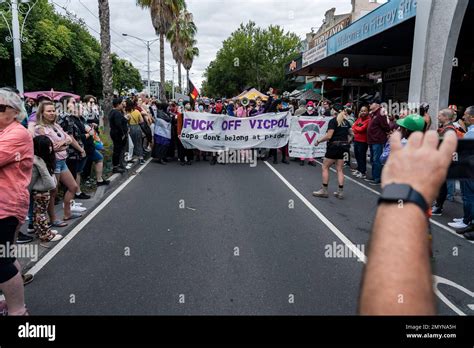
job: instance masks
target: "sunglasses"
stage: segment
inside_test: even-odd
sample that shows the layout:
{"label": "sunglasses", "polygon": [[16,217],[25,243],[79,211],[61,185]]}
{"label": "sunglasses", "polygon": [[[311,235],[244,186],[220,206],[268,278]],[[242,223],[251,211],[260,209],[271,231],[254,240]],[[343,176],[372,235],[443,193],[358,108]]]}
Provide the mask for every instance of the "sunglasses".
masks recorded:
{"label": "sunglasses", "polygon": [[0,104],[0,112],[5,112],[7,108],[9,108],[14,109],[14,108],[8,105],[6,105]]}

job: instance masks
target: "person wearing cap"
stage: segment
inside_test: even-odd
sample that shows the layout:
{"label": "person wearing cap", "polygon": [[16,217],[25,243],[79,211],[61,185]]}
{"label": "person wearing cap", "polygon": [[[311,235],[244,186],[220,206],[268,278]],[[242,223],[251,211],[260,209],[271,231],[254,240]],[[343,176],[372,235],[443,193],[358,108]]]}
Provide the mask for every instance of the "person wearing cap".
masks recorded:
{"label": "person wearing cap", "polygon": [[[402,137],[401,141],[402,145],[405,145],[410,135],[414,132],[423,132],[426,124],[423,117],[417,114],[410,114],[404,118],[396,121],[396,123],[399,128]],[[381,163],[385,164],[387,161],[391,151],[390,146],[390,142],[387,142],[380,158]]]}
{"label": "person wearing cap", "polygon": [[[0,88],[0,188],[0,243],[0,247],[4,250],[8,250],[15,244],[19,228],[24,222],[28,211],[30,195],[28,189],[32,176],[34,156],[32,137],[21,124],[26,115],[22,99],[14,92]],[[0,288],[5,296],[6,302],[0,302],[0,307],[8,307],[8,315],[29,315],[25,306],[23,280],[21,274],[21,267],[15,257],[0,257]]]}
{"label": "person wearing cap", "polygon": [[[315,105],[313,101],[308,101],[306,105],[306,111],[300,116],[307,117],[314,117],[318,116],[317,111],[315,107]],[[304,166],[305,164],[305,160],[308,160],[308,165],[313,166],[317,166],[316,161],[314,158],[307,158],[301,157],[300,160],[300,166]]]}
{"label": "person wearing cap", "polygon": [[380,161],[380,157],[382,154],[390,129],[388,117],[383,115],[381,106],[378,100],[375,100],[370,106],[370,120],[368,130],[368,142],[370,151],[372,170],[372,179],[365,179],[371,185],[380,185],[381,179],[382,165]]}

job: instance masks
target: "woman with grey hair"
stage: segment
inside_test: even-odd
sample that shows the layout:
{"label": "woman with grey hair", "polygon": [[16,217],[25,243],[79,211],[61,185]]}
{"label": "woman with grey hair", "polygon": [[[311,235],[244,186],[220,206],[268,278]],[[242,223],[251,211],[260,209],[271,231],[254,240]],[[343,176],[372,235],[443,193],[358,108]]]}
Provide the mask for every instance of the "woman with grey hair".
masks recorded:
{"label": "woman with grey hair", "polygon": [[[0,187],[3,187],[0,191],[0,245],[3,250],[9,250],[15,243],[19,228],[24,222],[28,211],[29,203],[29,194],[28,187],[32,176],[33,160],[33,143],[32,138],[28,132],[20,123],[27,116],[21,98],[15,92],[0,88]],[[15,257],[0,257],[0,287],[7,301],[0,302],[0,313],[7,313],[11,315],[27,315],[28,313],[25,307],[23,282],[20,265]]]}

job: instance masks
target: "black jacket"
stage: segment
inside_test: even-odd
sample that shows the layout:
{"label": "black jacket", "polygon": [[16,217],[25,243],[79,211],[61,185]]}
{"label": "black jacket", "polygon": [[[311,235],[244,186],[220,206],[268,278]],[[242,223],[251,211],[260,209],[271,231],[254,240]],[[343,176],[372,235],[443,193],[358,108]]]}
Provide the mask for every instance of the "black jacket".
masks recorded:
{"label": "black jacket", "polygon": [[127,135],[129,131],[129,128],[128,123],[126,119],[120,110],[112,109],[108,117],[109,121],[110,129],[110,134],[112,139],[120,139]]}

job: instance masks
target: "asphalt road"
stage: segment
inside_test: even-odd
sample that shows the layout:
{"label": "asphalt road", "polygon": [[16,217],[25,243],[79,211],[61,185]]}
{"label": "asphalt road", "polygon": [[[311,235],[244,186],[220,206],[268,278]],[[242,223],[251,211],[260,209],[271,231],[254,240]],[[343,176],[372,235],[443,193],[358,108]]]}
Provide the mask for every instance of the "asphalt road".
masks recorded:
{"label": "asphalt road", "polygon": [[[311,192],[320,187],[320,167],[300,167],[295,161],[288,165],[259,162],[255,169],[243,164],[209,166],[208,161],[182,167],[175,162],[166,166],[150,163],[132,180],[69,241],[36,275],[35,281],[26,287],[27,306],[33,315],[330,315],[356,315],[359,289],[364,263],[350,252],[343,257],[327,257],[335,245],[341,249],[345,245],[339,237],[346,238],[362,251],[366,251],[376,206],[377,194],[363,181],[348,181],[345,188],[346,200],[340,201],[333,197],[326,200],[312,197]],[[436,225],[432,225],[433,229],[435,257],[433,273],[439,277],[438,313],[449,315],[474,314],[474,301],[470,292],[474,289],[474,244]],[[462,208],[459,204],[447,203],[445,216],[435,219],[443,224],[460,215]],[[336,188],[335,175],[331,174],[331,192]]]}

